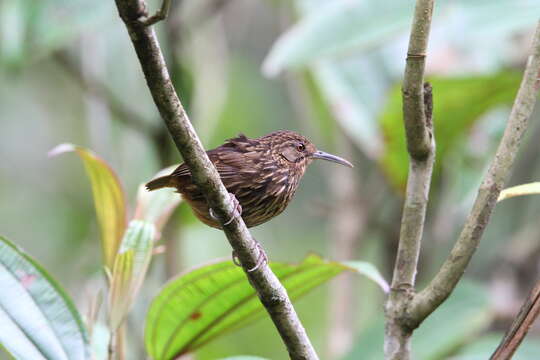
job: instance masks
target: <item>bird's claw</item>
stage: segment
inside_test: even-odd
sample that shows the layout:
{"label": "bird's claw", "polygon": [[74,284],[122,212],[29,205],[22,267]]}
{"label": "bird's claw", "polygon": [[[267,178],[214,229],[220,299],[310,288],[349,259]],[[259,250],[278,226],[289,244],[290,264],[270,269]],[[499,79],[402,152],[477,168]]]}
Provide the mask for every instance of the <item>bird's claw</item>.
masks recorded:
{"label": "bird's claw", "polygon": [[[242,215],[242,208],[237,198],[231,193],[229,193],[230,199],[233,205],[233,210],[232,214],[229,219],[225,222],[222,224],[225,226],[231,224],[234,219]],[[210,207],[209,212],[210,216],[215,220],[219,222],[220,220],[219,218],[211,208]]]}
{"label": "bird's claw", "polygon": [[[251,272],[255,271],[261,267],[263,265],[268,263],[268,257],[266,253],[260,244],[260,243],[255,240],[255,245],[258,251],[257,261],[254,267],[250,269],[247,270],[247,272]],[[233,251],[232,254],[232,259],[234,264],[241,267],[242,266],[235,251]]]}

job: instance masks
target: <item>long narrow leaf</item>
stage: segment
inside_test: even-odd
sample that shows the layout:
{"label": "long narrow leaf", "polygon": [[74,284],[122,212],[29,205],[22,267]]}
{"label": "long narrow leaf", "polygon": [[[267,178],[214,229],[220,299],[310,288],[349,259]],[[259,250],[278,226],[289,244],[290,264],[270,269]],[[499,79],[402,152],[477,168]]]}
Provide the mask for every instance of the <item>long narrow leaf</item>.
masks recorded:
{"label": "long narrow leaf", "polygon": [[[154,300],[148,312],[145,334],[145,342],[148,353],[156,360],[172,359],[182,354],[195,350],[213,339],[231,330],[245,325],[263,314],[263,308],[253,289],[246,280],[242,270],[230,261],[224,261],[195,269],[169,282]],[[315,255],[309,255],[302,263],[294,265],[281,263],[270,263],[271,268],[286,288],[291,298],[295,299],[344,271],[356,271],[364,274],[367,268],[355,263],[353,267],[336,262],[328,262]],[[368,273],[376,270],[369,268]]]}
{"label": "long narrow leaf", "polygon": [[499,202],[506,199],[518,196],[535,195],[540,194],[540,182],[534,182],[532,183],[524,184],[512,187],[505,189],[501,192],[497,201]]}
{"label": "long narrow leaf", "polygon": [[97,217],[101,228],[102,249],[104,258],[105,265],[110,269],[112,269],[115,257],[126,226],[126,209],[124,193],[120,183],[116,175],[106,162],[87,149],[71,144],[61,144],[50,151],[49,156],[55,156],[67,152],[76,152],[83,161],[84,166],[91,183]]}
{"label": "long narrow leaf", "polygon": [[151,259],[152,251],[152,246],[155,234],[155,228],[153,224],[138,220],[132,220],[125,234],[113,268],[109,298],[109,325],[112,331],[116,330],[123,320],[133,304],[144,280]]}
{"label": "long narrow leaf", "polygon": [[88,343],[86,331],[78,313],[72,302],[57,282],[35,261],[6,239],[0,236],[0,344],[13,356],[18,359],[88,359],[87,349]]}

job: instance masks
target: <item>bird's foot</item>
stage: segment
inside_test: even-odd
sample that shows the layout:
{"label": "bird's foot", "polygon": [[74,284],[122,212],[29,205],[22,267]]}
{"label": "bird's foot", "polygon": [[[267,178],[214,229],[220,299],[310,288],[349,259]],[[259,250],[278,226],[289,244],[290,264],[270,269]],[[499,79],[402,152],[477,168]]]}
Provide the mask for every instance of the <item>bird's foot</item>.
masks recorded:
{"label": "bird's foot", "polygon": [[[229,193],[230,199],[233,205],[233,209],[234,209],[229,219],[223,223],[224,226],[229,225],[237,216],[241,216],[242,212],[242,208],[239,202],[235,196],[231,193]],[[215,213],[210,207],[209,212],[210,215],[215,221],[220,222],[221,220]]]}
{"label": "bird's foot", "polygon": [[[251,272],[255,271],[261,267],[263,265],[268,263],[268,257],[265,251],[262,247],[259,242],[254,239],[255,245],[258,251],[257,261],[254,267],[250,269],[247,270],[247,272]],[[241,267],[242,266],[235,251],[233,251],[232,254],[232,259],[234,264]]]}

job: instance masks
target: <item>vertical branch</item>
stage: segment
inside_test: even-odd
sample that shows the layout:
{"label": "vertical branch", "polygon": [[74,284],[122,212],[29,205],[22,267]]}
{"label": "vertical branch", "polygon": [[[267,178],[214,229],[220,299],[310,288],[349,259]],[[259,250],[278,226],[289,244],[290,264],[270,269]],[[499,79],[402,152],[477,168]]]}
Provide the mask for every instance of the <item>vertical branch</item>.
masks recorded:
{"label": "vertical branch", "polygon": [[431,126],[427,121],[424,109],[424,95],[423,90],[425,62],[428,40],[430,31],[434,0],[417,0],[415,10],[407,54],[402,93],[403,93],[403,114],[406,133],[407,147],[410,157],[418,160],[422,160],[429,156],[433,151],[432,146]]}
{"label": "vertical branch", "polygon": [[[121,18],[125,24],[145,76],[150,92],[167,128],[191,173],[193,181],[204,195],[209,205],[220,219],[227,219],[234,211],[231,199],[215,168],[209,159],[183,107],[173,86],[156,36],[152,27],[145,26],[145,20],[148,16],[144,0],[115,0]],[[267,265],[261,266],[258,270],[251,272],[247,271],[256,265],[259,255],[259,250],[241,217],[234,215],[234,221],[221,224],[230,243],[238,257],[248,278],[279,332],[292,359],[319,359],[292,305],[285,289]]]}
{"label": "vertical branch", "polygon": [[536,102],[539,85],[538,78],[540,70],[540,23],[539,21],[533,41],[532,53],[528,60],[527,66],[504,133],[496,153],[478,191],[473,207],[467,219],[463,229],[451,253],[444,263],[440,270],[426,288],[415,296],[410,307],[411,325],[418,324],[439,306],[451,293],[460,279],[478,246],[481,237],[488,223],[495,206],[498,196],[508,177]]}
{"label": "vertical branch", "polygon": [[424,85],[424,76],[425,60],[433,10],[434,0],[417,0],[409,43],[402,93],[403,97],[403,113],[409,159],[409,170],[406,195],[402,216],[399,242],[392,283],[391,291],[385,307],[386,321],[384,347],[386,359],[410,360],[410,341],[412,330],[405,321],[409,303],[413,295],[416,274],[432,172],[435,152],[432,118],[432,103],[431,88],[429,84]]}

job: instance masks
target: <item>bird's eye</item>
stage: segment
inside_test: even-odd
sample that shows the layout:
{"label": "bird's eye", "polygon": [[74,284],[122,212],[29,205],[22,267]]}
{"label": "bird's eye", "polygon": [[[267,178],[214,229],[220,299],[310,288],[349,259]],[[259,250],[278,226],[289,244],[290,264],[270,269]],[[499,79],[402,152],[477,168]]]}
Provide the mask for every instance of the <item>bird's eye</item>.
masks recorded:
{"label": "bird's eye", "polygon": [[296,149],[301,152],[303,152],[305,149],[305,145],[303,143],[299,143],[298,145],[297,143]]}

